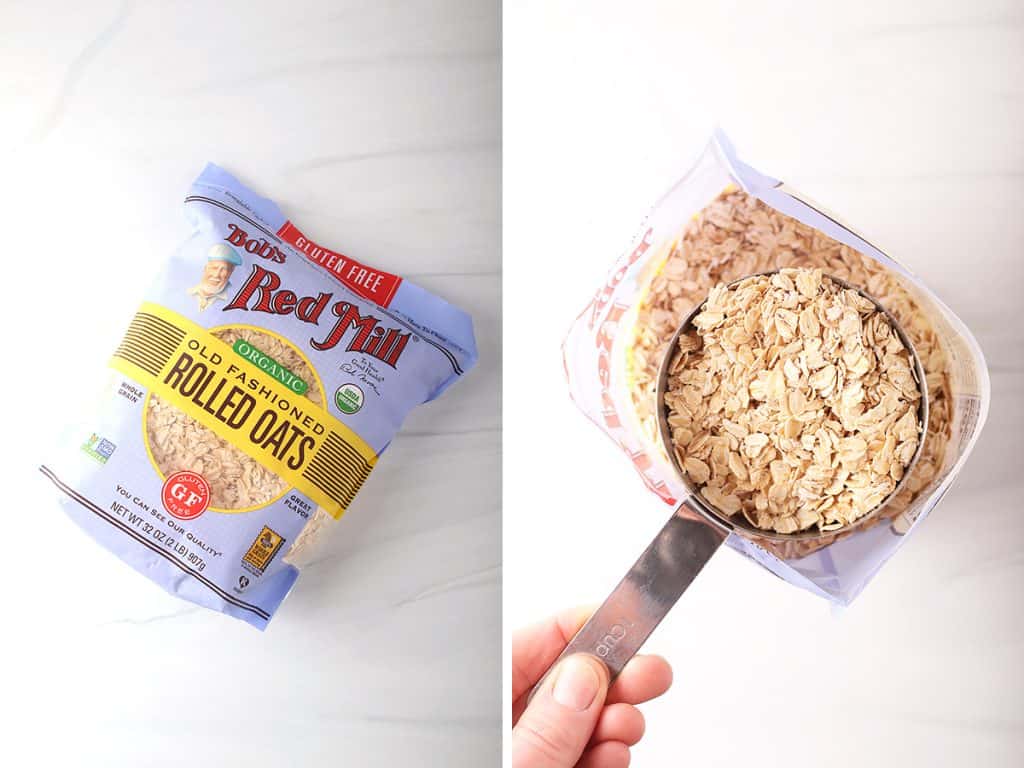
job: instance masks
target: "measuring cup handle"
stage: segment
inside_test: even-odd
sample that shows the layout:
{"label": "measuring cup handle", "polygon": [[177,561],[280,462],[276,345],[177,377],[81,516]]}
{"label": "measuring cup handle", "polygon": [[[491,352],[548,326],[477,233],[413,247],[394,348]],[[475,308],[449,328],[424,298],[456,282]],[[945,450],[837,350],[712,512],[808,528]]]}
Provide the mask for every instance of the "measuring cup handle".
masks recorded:
{"label": "measuring cup handle", "polygon": [[704,521],[699,513],[684,502],[655,537],[619,584],[575,636],[530,693],[531,697],[544,682],[553,667],[565,656],[580,652],[592,654],[603,660],[614,680],[679,598],[724,540],[725,532]]}

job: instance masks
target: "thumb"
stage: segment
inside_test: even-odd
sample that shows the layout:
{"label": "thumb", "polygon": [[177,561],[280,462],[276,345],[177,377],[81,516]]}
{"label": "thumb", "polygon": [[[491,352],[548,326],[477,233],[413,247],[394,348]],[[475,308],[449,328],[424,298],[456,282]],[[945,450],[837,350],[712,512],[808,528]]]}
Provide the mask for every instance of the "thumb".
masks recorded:
{"label": "thumb", "polygon": [[595,657],[585,654],[574,654],[561,661],[538,690],[513,729],[511,743],[511,768],[572,768],[580,758],[595,727],[606,697],[609,681],[609,674],[604,664]]}

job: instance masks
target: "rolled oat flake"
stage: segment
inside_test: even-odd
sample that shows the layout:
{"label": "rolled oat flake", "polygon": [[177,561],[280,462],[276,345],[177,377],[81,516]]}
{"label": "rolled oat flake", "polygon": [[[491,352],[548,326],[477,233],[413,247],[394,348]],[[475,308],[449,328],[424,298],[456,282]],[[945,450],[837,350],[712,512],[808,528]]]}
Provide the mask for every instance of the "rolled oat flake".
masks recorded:
{"label": "rolled oat flake", "polygon": [[296,580],[300,566],[331,521],[342,516],[412,407],[436,398],[475,363],[477,357],[470,316],[400,276],[383,272],[309,240],[271,201],[258,196],[212,163],[197,179],[184,202],[194,235],[171,257],[128,326],[109,363],[111,376],[98,408],[70,429],[70,437],[40,470],[58,488],[65,511],[91,536],[169,592],[264,628]]}

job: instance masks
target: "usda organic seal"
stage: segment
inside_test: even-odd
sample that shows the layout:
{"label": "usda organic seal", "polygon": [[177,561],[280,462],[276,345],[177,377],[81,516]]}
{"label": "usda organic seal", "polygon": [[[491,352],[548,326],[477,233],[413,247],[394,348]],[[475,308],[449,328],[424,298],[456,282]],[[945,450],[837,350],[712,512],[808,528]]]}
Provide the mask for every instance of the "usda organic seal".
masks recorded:
{"label": "usda organic seal", "polygon": [[364,398],[364,394],[360,387],[350,382],[339,387],[335,393],[335,402],[337,406],[342,413],[350,415],[359,411],[363,404]]}

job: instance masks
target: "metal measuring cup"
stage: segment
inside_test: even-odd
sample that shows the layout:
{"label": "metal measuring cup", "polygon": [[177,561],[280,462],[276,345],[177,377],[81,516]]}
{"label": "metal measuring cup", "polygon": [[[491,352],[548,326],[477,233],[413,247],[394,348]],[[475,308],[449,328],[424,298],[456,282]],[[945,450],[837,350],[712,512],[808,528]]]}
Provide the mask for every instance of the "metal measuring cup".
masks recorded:
{"label": "metal measuring cup", "polygon": [[[921,432],[917,449],[895,488],[874,510],[844,527],[826,532],[810,530],[784,534],[755,528],[740,513],[731,517],[718,509],[700,495],[698,487],[682,469],[673,445],[664,398],[670,371],[680,335],[692,331],[694,319],[704,306],[706,299],[695,307],[680,324],[667,347],[658,378],[656,407],[662,449],[669,459],[679,480],[689,493],[614,590],[570,642],[553,664],[552,669],[564,656],[581,652],[592,654],[603,660],[614,680],[729,535],[735,533],[770,549],[773,544],[801,541],[806,544],[820,542],[823,546],[863,526],[878,516],[884,507],[902,490],[922,452],[928,424],[928,396],[924,369],[913,345],[895,318],[872,296],[843,280],[829,275],[822,276],[843,287],[855,291],[873,304],[887,319],[909,353],[921,396],[917,410]],[[728,284],[727,289],[756,275],[772,275],[780,269],[743,277]],[[535,688],[535,692],[550,672],[550,668]]]}

